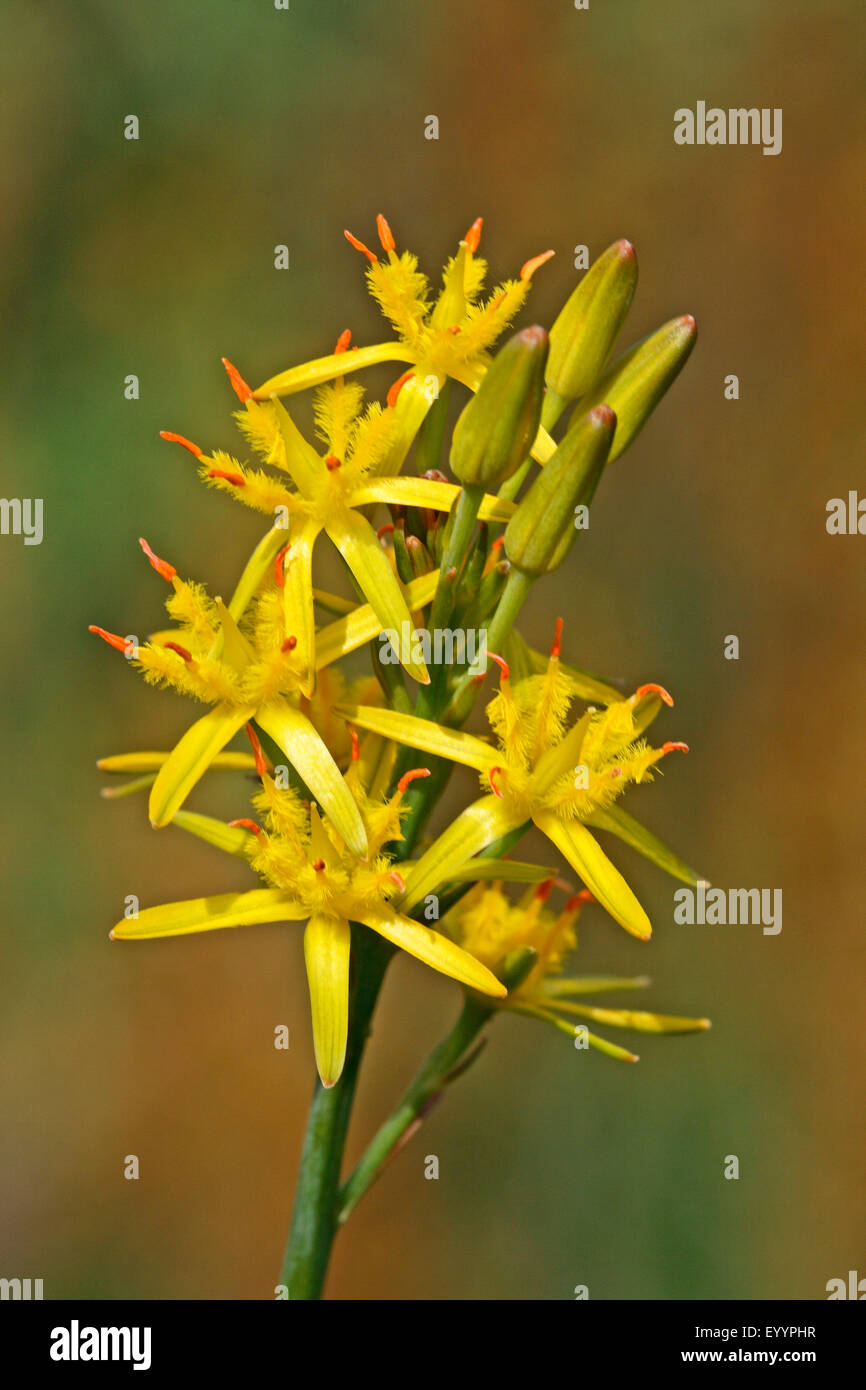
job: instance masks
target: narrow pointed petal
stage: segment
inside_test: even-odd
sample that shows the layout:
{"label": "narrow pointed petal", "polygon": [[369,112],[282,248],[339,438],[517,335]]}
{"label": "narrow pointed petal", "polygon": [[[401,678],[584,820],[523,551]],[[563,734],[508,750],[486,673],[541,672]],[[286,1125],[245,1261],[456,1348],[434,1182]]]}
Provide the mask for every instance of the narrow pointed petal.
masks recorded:
{"label": "narrow pointed petal", "polygon": [[[352,491],[347,500],[350,506],[357,507],[373,503],[422,507],[448,512],[461,490],[456,485],[445,482],[408,476],[397,476],[367,480]],[[482,520],[508,522],[515,509],[515,504],[486,493],[480,505],[478,516]]]}
{"label": "narrow pointed petal", "polygon": [[[371,605],[367,604],[353,608],[347,615],[319,630],[316,640],[316,669],[320,670],[375,637],[382,631],[383,623]],[[408,606],[413,610],[423,607],[433,599],[440,571],[436,569],[413,580],[405,589],[405,597]]]}
{"label": "narrow pointed petal", "polygon": [[[527,1004],[508,1005],[513,1011],[545,1022],[573,1039],[577,1034],[577,1027],[558,1017],[546,1008]],[[589,1046],[615,1059],[633,1063],[639,1060],[637,1055],[585,1029],[586,1040]]]}
{"label": "narrow pointed petal", "polygon": [[300,776],[350,850],[361,858],[367,856],[367,837],[357,805],[325,743],[309,719],[301,712],[280,699],[261,707],[255,714],[256,722],[273,738]]}
{"label": "narrow pointed petal", "polygon": [[358,727],[408,745],[422,752],[444,757],[483,772],[489,771],[502,757],[497,751],[474,735],[444,727],[433,721],[385,708],[347,704],[336,707],[339,714]]}
{"label": "narrow pointed petal", "polygon": [[349,967],[350,957],[350,928],[347,921],[318,913],[309,919],[304,936],[304,951],[311,1005],[313,1037],[317,1067],[323,1086],[329,1088],[339,1079],[344,1065],[348,1032]]}
{"label": "narrow pointed petal", "polygon": [[607,857],[589,831],[579,822],[562,822],[552,812],[542,811],[533,816],[536,825],[560,851],[602,907],[631,934],[641,939],[649,939],[652,929],[647,915],[623,877]]}
{"label": "narrow pointed petal", "polygon": [[688,1033],[707,1030],[710,1026],[710,1019],[669,1016],[645,1011],[615,1010],[573,1003],[558,999],[552,1006],[573,1016],[585,1017],[603,1025],[628,1029],[641,1032],[665,1034]]}
{"label": "narrow pointed petal", "polygon": [[312,580],[312,561],[314,544],[321,528],[318,523],[311,520],[291,532],[290,547],[283,575],[283,607],[287,636],[295,636],[294,659],[297,664],[298,680],[302,693],[309,697],[313,691],[315,683],[315,625]]}
{"label": "narrow pointed petal", "polygon": [[[97,760],[97,766],[101,771],[109,773],[132,773],[158,771],[172,754],[167,751],[113,755]],[[211,762],[211,767],[216,768],[243,770],[255,770],[255,759],[252,754],[241,752],[223,752],[216,755]]]}
{"label": "narrow pointed petal", "polygon": [[361,918],[365,925],[431,967],[471,988],[496,997],[505,997],[507,989],[488,968],[445,936],[398,913],[384,910],[370,913]]}
{"label": "narrow pointed petal", "polygon": [[565,996],[604,993],[623,990],[648,988],[650,981],[646,976],[632,977],[584,976],[586,977],[557,977],[547,978],[543,983],[544,992],[554,1000]]}
{"label": "narrow pointed petal", "polygon": [[407,911],[451,879],[453,872],[486,847],[518,827],[519,823],[506,809],[504,802],[493,794],[480,798],[465,809],[435,841],[412,867],[406,877],[406,889],[400,901],[401,909]]}
{"label": "narrow pointed petal", "polygon": [[410,362],[412,358],[405,346],[398,342],[385,342],[313,360],[279,374],[269,379],[253,393],[253,398],[260,401],[268,400],[271,396],[283,396],[300,392],[332,380],[341,375],[380,363],[393,361]]}
{"label": "narrow pointed petal", "polygon": [[274,558],[287,541],[287,530],[281,527],[274,527],[269,530],[258,544],[246,564],[228,606],[229,611],[236,622],[241,617],[264,580],[272,571]]}
{"label": "narrow pointed petal", "polygon": [[281,402],[275,398],[274,403],[277,421],[285,447],[285,466],[296,486],[305,499],[314,498],[326,474],[325,462],[303,436]]}
{"label": "narrow pointed petal", "polygon": [[192,725],[182,737],[160,769],[150,795],[149,816],[153,826],[161,827],[169,822],[217,755],[237,732],[251,719],[255,711],[253,707],[237,707],[220,704]]}
{"label": "narrow pointed petal", "polygon": [[[329,537],[341,552],[365,596],[384,626],[401,632],[404,620],[413,629],[410,612],[400,585],[391,568],[372,527],[366,518],[347,509],[327,528]],[[428,684],[430,679],[424,661],[408,660],[405,669],[422,684]]]}
{"label": "narrow pointed petal", "polygon": [[175,813],[172,824],[188,832],[222,850],[248,861],[256,846],[256,835],[238,826],[233,826],[213,817],[185,810],[181,810]]}
{"label": "narrow pointed petal", "polygon": [[211,655],[217,657],[238,674],[242,675],[249,665],[256,661],[256,655],[251,645],[240,631],[234,618],[221,599],[217,598],[215,603],[220,619],[220,631]]}
{"label": "narrow pointed petal", "polygon": [[619,806],[612,806],[607,808],[596,810],[587,818],[586,823],[595,829],[610,832],[674,877],[692,886],[696,885],[700,876],[669,849],[653,834]]}
{"label": "narrow pointed petal", "polygon": [[176,902],[141,910],[136,918],[123,919],[115,925],[111,933],[113,939],[149,939],[184,935],[225,928],[285,921],[303,920],[307,915],[305,910],[294,902],[281,890],[259,889],[243,893],[230,893]]}
{"label": "narrow pointed petal", "polygon": [[452,879],[456,882],[497,881],[531,883],[541,883],[556,876],[556,871],[549,867],[508,859],[487,858],[474,859],[452,873]]}

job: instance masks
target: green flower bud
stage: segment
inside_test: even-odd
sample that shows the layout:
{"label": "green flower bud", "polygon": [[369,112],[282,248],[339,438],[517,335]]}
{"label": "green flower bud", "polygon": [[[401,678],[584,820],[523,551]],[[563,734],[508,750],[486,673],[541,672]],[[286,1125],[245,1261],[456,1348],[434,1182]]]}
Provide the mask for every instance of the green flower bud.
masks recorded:
{"label": "green flower bud", "polygon": [[609,404],[617,416],[616,432],[608,462],[620,456],[632,441],[679,373],[691,352],[697,337],[696,322],[689,314],[670,321],[637,344],[615,362],[587,398],[581,402],[572,419],[602,402]]}
{"label": "green flower bud", "polygon": [[528,453],[538,431],[544,388],[544,372],[550,340],[545,329],[535,326],[518,332],[506,343],[493,360],[475,395],[464,408],[454,429],[450,457],[450,466],[455,476],[465,485],[486,488],[497,486],[514,473]]}
{"label": "green flower bud", "polygon": [[616,414],[607,404],[601,404],[582,416],[570,429],[548,462],[535,479],[509,522],[505,535],[505,548],[509,561],[527,575],[534,577],[551,572],[563,562],[576,537],[575,510],[578,505],[589,506],[606,462],[616,426]]}
{"label": "green flower bud", "polygon": [[638,269],[634,247],[626,240],[618,240],[593,263],[560,312],[550,332],[550,351],[546,375],[548,389],[567,402],[582,396],[593,387],[603,369],[605,362],[628,312],[637,282]]}

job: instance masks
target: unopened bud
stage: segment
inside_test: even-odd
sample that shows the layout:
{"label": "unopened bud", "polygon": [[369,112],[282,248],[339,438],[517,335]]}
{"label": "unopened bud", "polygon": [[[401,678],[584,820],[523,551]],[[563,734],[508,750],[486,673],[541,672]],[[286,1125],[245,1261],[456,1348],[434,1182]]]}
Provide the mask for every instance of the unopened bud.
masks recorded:
{"label": "unopened bud", "polygon": [[475,395],[465,407],[454,429],[450,458],[452,472],[463,484],[471,486],[496,487],[515,472],[532,446],[539,426],[549,339],[545,329],[535,325],[515,334],[496,355]]}
{"label": "unopened bud", "polygon": [[550,351],[546,374],[547,387],[566,402],[582,397],[597,381],[629,309],[637,281],[637,261],[633,246],[626,240],[619,240],[607,249],[591,266],[562,309],[550,331]]}

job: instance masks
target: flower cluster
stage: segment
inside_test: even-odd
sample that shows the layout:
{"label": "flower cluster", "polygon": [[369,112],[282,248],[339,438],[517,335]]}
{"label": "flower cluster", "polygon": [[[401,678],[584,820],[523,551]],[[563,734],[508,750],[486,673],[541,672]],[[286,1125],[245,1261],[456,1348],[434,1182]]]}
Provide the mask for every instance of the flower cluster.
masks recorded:
{"label": "flower cluster", "polygon": [[[548,656],[530,648],[516,623],[529,588],[565,561],[606,466],[625,450],[682,367],[695,340],[694,320],[677,318],[607,365],[636,284],[636,258],[628,242],[617,242],[589,269],[550,330],[523,328],[493,355],[493,346],[526,302],[533,274],[553,253],[539,254],[485,298],[478,218],[447,262],[438,295],[380,216],[381,257],[346,232],[366,258],[368,287],[397,337],[359,349],[343,331],[332,353],[277,375],[254,390],[225,362],[238,401],[237,424],[257,463],[165,433],[192,454],[206,484],[270,518],[227,603],[140,542],[150,565],[169,587],[169,624],[139,646],[102,628],[92,628],[156,686],[168,686],[210,707],[167,752],[122,754],[101,760],[105,772],[133,774],[123,791],[148,787],[151,824],[174,825],[247,862],[260,887],[153,907],[114,926],[114,939],[140,939],[281,921],[306,921],[304,942],[318,1070],[326,1088],[338,1081],[346,1058],[353,941],[365,929],[456,980],[489,1007],[546,1019],[574,1035],[575,1019],[647,1031],[690,1031],[706,1022],[581,1004],[576,997],[643,981],[574,979],[561,974],[582,907],[592,901],[636,938],[650,937],[650,918],[597,839],[611,834],[689,884],[697,876],[619,805],[626,789],[649,781],[660,760],[683,743],[650,744],[644,735],[671,696],[658,684],[643,684],[631,695],[563,661],[561,621]],[[490,737],[464,730],[488,674],[484,659],[431,663],[429,642],[402,643],[396,665],[382,658],[380,636],[483,628],[500,681],[486,708]],[[228,824],[185,805],[211,767],[232,767],[257,780],[252,808]],[[534,825],[566,864],[572,892],[558,917],[545,906],[557,872],[510,858],[515,844]],[[455,764],[476,770],[482,788],[434,838],[425,829]],[[333,545],[345,564],[351,595],[326,592],[313,579],[319,545]],[[403,368],[383,402],[366,403],[358,372],[387,361]],[[287,397],[313,390],[316,444],[304,437],[285,405]],[[467,400],[446,448],[447,413],[452,384]],[[364,648],[370,657],[369,675],[349,677],[344,660]],[[588,1044],[623,1060],[634,1055],[587,1031]],[[228,748],[246,729],[250,752]],[[504,885],[530,885],[516,902]]]}

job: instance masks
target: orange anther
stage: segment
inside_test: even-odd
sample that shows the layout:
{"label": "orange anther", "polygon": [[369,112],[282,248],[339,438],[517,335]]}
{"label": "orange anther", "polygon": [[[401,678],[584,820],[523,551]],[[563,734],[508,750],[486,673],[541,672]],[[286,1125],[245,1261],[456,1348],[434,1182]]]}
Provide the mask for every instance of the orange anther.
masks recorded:
{"label": "orange anther", "polygon": [[342,461],[335,454],[329,454],[325,456],[324,461],[326,468],[330,471],[334,471],[341,467]]}
{"label": "orange anther", "polygon": [[483,217],[477,217],[462,239],[465,243],[469,252],[473,254],[477,251],[480,241],[483,224]]}
{"label": "orange anther", "polygon": [[233,365],[226,357],[222,357],[222,362],[228,374],[230,382],[241,403],[245,403],[253,394],[252,390]]}
{"label": "orange anther", "polygon": [[562,910],[564,914],[574,914],[578,912],[584,904],[593,903],[597,900],[587,889],[582,889],[566,901]]}
{"label": "orange anther", "polygon": [[199,458],[203,456],[203,450],[183,436],[174,432],[164,431],[160,431],[160,437],[169,442],[174,442],[180,444],[191,453],[194,457]]}
{"label": "orange anther", "polygon": [[496,796],[500,799],[502,798],[502,791],[496,784],[496,775],[505,771],[501,766],[497,765],[489,770],[488,777],[491,789]]}
{"label": "orange anther", "polygon": [[492,652],[487,652],[488,659],[492,660],[500,667],[500,681],[508,680],[510,675],[510,669],[508,663],[500,656]]}
{"label": "orange anther", "polygon": [[228,822],[229,827],[234,828],[242,828],[247,829],[257,835],[261,834],[261,827],[255,822],[247,818],[240,818]]}
{"label": "orange anther", "polygon": [[268,769],[260,741],[252,725],[248,722],[245,727],[249,739],[255,756],[256,772],[260,777],[265,775]]}
{"label": "orange anther", "polygon": [[551,249],[534,257],[525,262],[519,273],[519,278],[524,281],[529,280],[536,269],[537,269],[555,255],[555,251]]}
{"label": "orange anther", "polygon": [[274,574],[276,585],[282,588],[285,582],[285,574],[284,561],[287,554],[290,550],[291,546],[287,543],[279,551],[275,557],[274,564]]}
{"label": "orange anther", "polygon": [[377,537],[381,542],[385,536],[393,532],[395,528],[393,522],[389,522],[383,524],[377,531]]}
{"label": "orange anther", "polygon": [[217,478],[222,479],[235,486],[245,486],[245,478],[240,474],[218,469],[210,469],[207,475],[210,478]]}
{"label": "orange anther", "polygon": [[559,659],[561,652],[561,638],[563,626],[563,618],[557,618],[555,626],[555,631],[553,643],[550,650],[550,656],[554,659]]}
{"label": "orange anther", "polygon": [[351,330],[347,328],[339,336],[334,351],[334,355],[339,355],[347,351],[351,341]]}
{"label": "orange anther", "polygon": [[321,857],[312,862],[312,867],[317,873],[323,871],[325,868],[325,861]]}
{"label": "orange anther", "polygon": [[393,870],[388,874],[388,878],[402,891],[405,890],[406,885],[403,877],[397,870]]}
{"label": "orange anther", "polygon": [[667,754],[673,751],[679,751],[688,752],[689,750],[688,745],[683,742],[675,742],[667,741],[662,746],[662,753]]}
{"label": "orange anther", "polygon": [[387,394],[387,405],[391,408],[395,407],[401,390],[405,383],[415,375],[414,371],[408,370],[399,377],[391,386]]}
{"label": "orange anther", "polygon": [[418,768],[406,772],[400,779],[397,785],[397,792],[402,795],[407,789],[411,782],[420,778],[425,778],[431,775],[430,770],[425,768]]}
{"label": "orange anther", "polygon": [[388,252],[394,252],[396,246],[394,238],[388,222],[382,214],[377,214],[377,230],[381,244],[384,250]]}
{"label": "orange anther", "polygon": [[350,725],[349,730],[351,741],[351,758],[354,763],[360,760],[360,746],[358,733],[354,727]]}
{"label": "orange anther", "polygon": [[551,878],[540,883],[536,889],[534,895],[534,899],[540,903],[544,903],[550,895],[555,883],[555,879]]}
{"label": "orange anther", "polygon": [[296,648],[298,639],[295,635],[290,635],[285,639],[281,645],[281,651],[285,653],[291,652]]}
{"label": "orange anther", "polygon": [[169,641],[163,644],[166,649],[172,650],[176,653],[186,662],[191,662],[193,659],[191,653],[184,647],[173,641]]}
{"label": "orange anther", "polygon": [[344,230],[344,235],[353,247],[364,254],[372,264],[378,264],[378,257],[362,242],[358,239],[348,230]]}
{"label": "orange anther", "polygon": [[649,694],[655,694],[659,696],[663,702],[672,707],[674,703],[673,699],[666,689],[660,685],[655,683],[651,683],[643,685],[636,690],[636,698],[640,699]]}
{"label": "orange anther", "polygon": [[89,625],[88,630],[100,636],[104,641],[117,650],[126,653],[134,646],[134,643],[125,637],[121,637],[95,625]]}
{"label": "orange anther", "polygon": [[152,566],[157,573],[164,579],[169,582],[174,578],[177,572],[175,567],[169,563],[156,556],[145,539],[140,536],[139,543]]}

